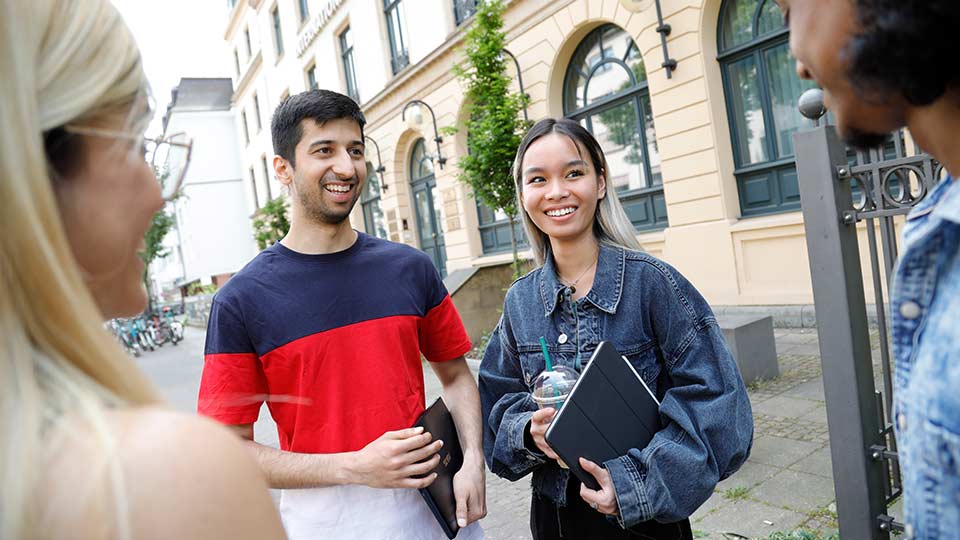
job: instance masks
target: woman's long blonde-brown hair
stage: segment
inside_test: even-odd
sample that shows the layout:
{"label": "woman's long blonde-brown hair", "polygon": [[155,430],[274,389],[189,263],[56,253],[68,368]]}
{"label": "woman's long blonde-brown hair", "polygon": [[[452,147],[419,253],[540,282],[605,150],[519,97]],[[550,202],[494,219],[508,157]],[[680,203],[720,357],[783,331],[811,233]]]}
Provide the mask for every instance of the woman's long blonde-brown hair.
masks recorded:
{"label": "woman's long blonde-brown hair", "polygon": [[[127,111],[140,122],[147,86],[136,42],[109,0],[0,0],[0,122],[0,374],[0,482],[0,538],[28,538],[42,533],[37,528],[52,509],[44,506],[61,498],[39,493],[46,465],[63,450],[54,443],[66,432],[82,431],[84,438],[94,440],[103,462],[89,464],[91,484],[105,484],[112,497],[103,520],[116,536],[126,536],[124,499],[106,414],[110,407],[151,403],[158,399],[150,385],[103,327],[102,315],[89,292],[68,243],[58,209],[50,163],[44,147],[44,135],[64,125],[97,118],[101,114]],[[67,491],[78,486],[57,486]]]}

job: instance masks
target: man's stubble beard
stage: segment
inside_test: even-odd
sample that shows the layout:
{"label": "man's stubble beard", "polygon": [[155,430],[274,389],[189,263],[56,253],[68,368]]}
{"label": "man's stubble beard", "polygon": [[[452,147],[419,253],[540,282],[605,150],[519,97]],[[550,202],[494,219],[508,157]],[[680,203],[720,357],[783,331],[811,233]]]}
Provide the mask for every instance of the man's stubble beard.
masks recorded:
{"label": "man's stubble beard", "polygon": [[885,144],[890,137],[890,133],[875,133],[864,131],[851,127],[846,127],[841,135],[845,144],[859,151],[865,151],[877,148]]}
{"label": "man's stubble beard", "polygon": [[312,221],[323,224],[338,225],[348,219],[360,196],[361,183],[357,177],[350,179],[354,186],[352,199],[347,210],[343,212],[330,209],[322,202],[323,192],[323,184],[329,181],[325,178],[320,180],[316,185],[314,195],[302,188],[306,182],[295,174],[294,179],[297,184],[297,197],[306,217]]}

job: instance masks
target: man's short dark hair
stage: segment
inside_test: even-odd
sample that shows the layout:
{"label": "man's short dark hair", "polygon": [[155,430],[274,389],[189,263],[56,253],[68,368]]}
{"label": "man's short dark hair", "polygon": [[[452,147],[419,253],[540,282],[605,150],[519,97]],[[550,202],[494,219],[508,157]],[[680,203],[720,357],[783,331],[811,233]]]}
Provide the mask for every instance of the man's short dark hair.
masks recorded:
{"label": "man's short dark hair", "polygon": [[854,0],[861,30],[851,41],[846,51],[850,62],[850,75],[855,87],[873,98],[902,97],[911,104],[918,106],[928,105],[960,84],[960,57],[953,32],[960,21],[960,0]]}
{"label": "man's short dark hair", "polygon": [[272,116],[271,129],[274,153],[282,157],[295,166],[295,149],[302,136],[301,122],[306,119],[311,119],[321,125],[329,120],[342,119],[353,119],[359,126],[362,138],[366,120],[357,103],[348,96],[328,90],[314,89],[290,96],[279,105]]}

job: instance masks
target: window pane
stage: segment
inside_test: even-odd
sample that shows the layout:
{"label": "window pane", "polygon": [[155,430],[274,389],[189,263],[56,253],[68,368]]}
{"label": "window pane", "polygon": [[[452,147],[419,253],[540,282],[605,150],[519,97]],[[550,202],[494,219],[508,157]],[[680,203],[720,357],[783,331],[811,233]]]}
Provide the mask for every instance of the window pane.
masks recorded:
{"label": "window pane", "polygon": [[659,154],[654,127],[650,99],[648,95],[643,95],[640,97],[644,118],[644,127],[647,144],[647,155],[651,173],[651,181],[652,185],[662,185],[662,178]]}
{"label": "window pane", "polygon": [[799,79],[794,68],[795,61],[789,52],[789,42],[784,43],[766,51],[764,55],[768,86],[772,107],[772,115],[776,131],[776,139],[779,157],[785,157],[794,155],[793,142],[793,135],[804,123],[804,119],[800,113],[797,105],[800,95],[806,90],[815,86],[812,82]]}
{"label": "window pane", "polygon": [[593,77],[589,79],[589,85],[587,91],[587,105],[592,104],[605,97],[610,96],[627,89],[633,86],[630,75],[621,65],[614,62],[607,62],[595,72]]}
{"label": "window pane", "polygon": [[394,34],[396,40],[397,52],[401,53],[406,51],[405,41],[403,35],[403,29],[402,11],[399,4],[392,10],[393,17],[392,15],[393,22]]}
{"label": "window pane", "polygon": [[638,48],[635,43],[631,39],[631,46],[625,61],[631,70],[637,83],[643,82],[647,80],[647,77],[643,60]]}
{"label": "window pane", "polygon": [[434,232],[433,223],[431,219],[430,209],[431,203],[431,190],[424,189],[414,192],[415,203],[417,208],[418,229],[422,239],[432,239]]}
{"label": "window pane", "polygon": [[381,197],[380,196],[380,180],[378,174],[370,161],[366,161],[367,174],[364,189],[361,196],[361,201],[366,201]]}
{"label": "window pane", "polygon": [[387,238],[386,224],[381,206],[379,198],[363,203],[363,210],[366,232],[383,239]]}
{"label": "window pane", "polygon": [[613,106],[591,117],[594,136],[600,144],[606,157],[609,169],[608,185],[613,185],[618,192],[650,186],[644,170],[644,150],[638,129],[639,119],[635,101],[631,99]]}
{"label": "window pane", "polygon": [[761,10],[758,23],[758,36],[760,36],[783,29],[785,27],[783,15],[780,9],[776,4],[774,0],[766,0]]}
{"label": "window pane", "polygon": [[612,58],[622,60],[627,56],[627,52],[630,48],[633,42],[632,38],[622,29],[615,25],[609,25],[603,28],[602,34],[603,54],[605,58]]}
{"label": "window pane", "polygon": [[750,41],[753,36],[753,18],[757,5],[757,0],[729,0],[726,4],[726,9],[722,18],[723,37],[722,35],[722,49],[728,49]]}
{"label": "window pane", "polygon": [[766,145],[764,118],[758,83],[758,72],[754,57],[750,56],[727,66],[730,92],[728,97],[732,116],[729,120],[734,126],[736,133],[735,145],[739,153],[740,166],[769,160]]}

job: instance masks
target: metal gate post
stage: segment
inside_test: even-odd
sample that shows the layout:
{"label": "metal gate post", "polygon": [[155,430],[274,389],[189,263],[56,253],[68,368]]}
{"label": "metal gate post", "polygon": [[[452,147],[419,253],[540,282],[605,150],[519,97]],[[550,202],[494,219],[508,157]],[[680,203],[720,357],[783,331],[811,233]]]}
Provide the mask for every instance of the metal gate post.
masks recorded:
{"label": "metal gate post", "polygon": [[883,462],[871,458],[871,446],[883,444],[877,412],[864,289],[850,183],[840,180],[848,175],[845,148],[832,126],[823,126],[794,134],[798,178],[815,303],[840,533],[840,538],[863,540],[888,540],[888,533],[880,529],[878,518],[885,513]]}

